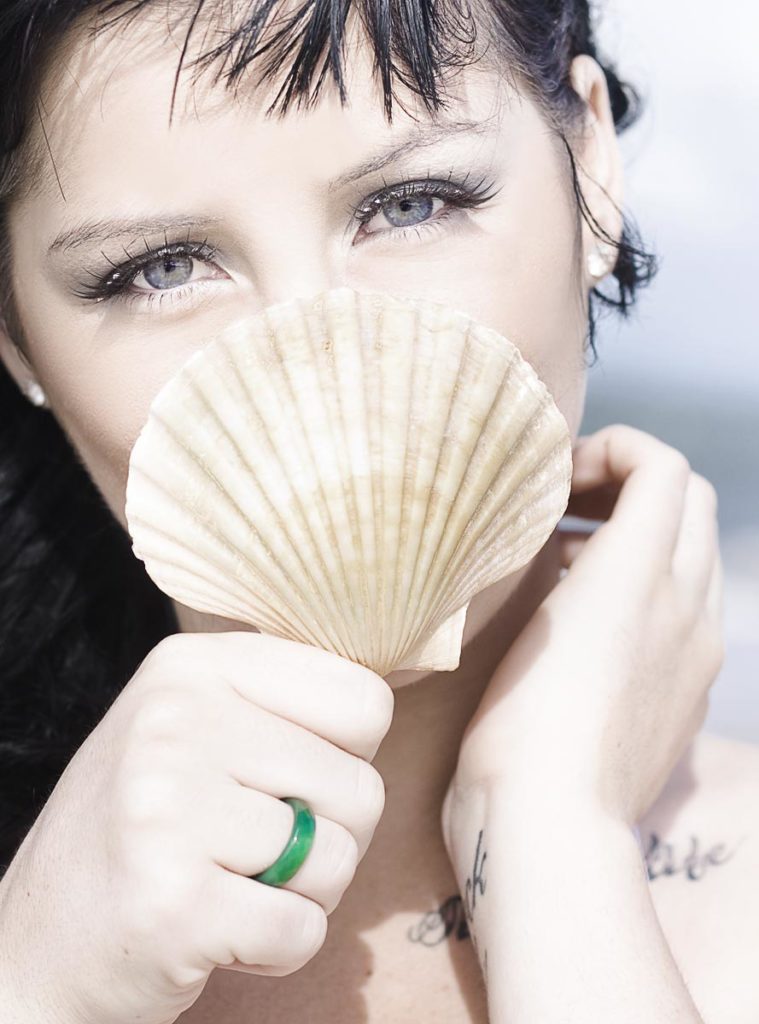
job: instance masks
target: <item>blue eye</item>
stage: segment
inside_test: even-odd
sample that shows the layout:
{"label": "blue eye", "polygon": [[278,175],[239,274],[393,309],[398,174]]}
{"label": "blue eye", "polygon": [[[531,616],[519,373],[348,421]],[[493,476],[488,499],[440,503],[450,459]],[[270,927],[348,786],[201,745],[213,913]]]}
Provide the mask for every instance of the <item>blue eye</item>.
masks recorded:
{"label": "blue eye", "polygon": [[419,180],[406,182],[380,190],[360,205],[352,208],[354,214],[364,228],[371,224],[381,225],[382,221],[391,225],[391,230],[383,229],[364,231],[369,237],[400,234],[405,237],[407,228],[423,228],[437,226],[444,216],[431,219],[436,203],[450,208],[466,209],[478,207],[493,198],[500,190],[492,190],[493,182],[483,179],[474,186],[467,185],[468,176],[461,182],[454,181],[450,178],[441,180],[429,177]]}
{"label": "blue eye", "polygon": [[395,200],[385,206],[382,211],[384,215],[393,226],[402,227],[413,225],[426,220],[432,212],[434,199],[430,196],[421,196]]}
{"label": "blue eye", "polygon": [[193,267],[193,259],[187,255],[168,255],[145,266],[142,272],[148,284],[157,289],[162,289],[174,287],[187,283],[192,275]]}

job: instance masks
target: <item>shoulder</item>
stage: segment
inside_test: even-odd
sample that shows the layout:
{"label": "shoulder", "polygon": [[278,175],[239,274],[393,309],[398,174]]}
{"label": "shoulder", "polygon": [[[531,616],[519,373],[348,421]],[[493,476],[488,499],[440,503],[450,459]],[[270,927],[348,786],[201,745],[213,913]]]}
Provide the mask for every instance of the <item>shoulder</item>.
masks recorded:
{"label": "shoulder", "polygon": [[701,732],[678,763],[660,797],[639,824],[652,901],[663,931],[694,1000],[705,1020],[721,1024],[748,1024],[756,1021],[756,1007],[759,1003],[759,977],[756,968],[756,952],[759,948],[759,751],[758,745]]}

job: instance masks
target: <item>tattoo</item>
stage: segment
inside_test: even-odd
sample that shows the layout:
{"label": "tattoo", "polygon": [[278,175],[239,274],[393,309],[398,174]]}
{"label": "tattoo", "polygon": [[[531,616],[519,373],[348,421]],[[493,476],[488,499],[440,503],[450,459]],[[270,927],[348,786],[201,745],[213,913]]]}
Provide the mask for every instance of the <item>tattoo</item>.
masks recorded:
{"label": "tattoo", "polygon": [[408,938],[412,941],[421,943],[427,946],[436,946],[454,933],[458,941],[470,938],[482,965],[485,982],[487,985],[487,948],[480,955],[475,935],[469,925],[472,920],[478,896],[483,897],[486,889],[486,879],[484,873],[484,867],[487,856],[483,843],[483,830],[479,830],[471,874],[466,878],[464,888],[464,898],[457,894],[450,897],[441,904],[436,910],[426,913],[418,923],[407,930]]}
{"label": "tattoo", "polygon": [[675,864],[673,844],[667,842],[663,842],[655,832],[650,832],[648,848],[643,852],[649,880],[683,871],[690,880],[701,880],[709,865],[720,865],[731,859],[737,847],[728,855],[719,856],[725,847],[722,843],[702,852],[699,851],[699,842],[696,836],[691,835],[691,847],[679,867]]}
{"label": "tattoo", "polygon": [[483,895],[485,891],[485,879],[482,873],[487,854],[484,848],[480,859],[480,852],[484,830],[480,830],[478,837],[471,877],[467,877],[465,884],[464,901],[464,907],[467,918],[471,922],[476,904],[477,890]]}
{"label": "tattoo", "polygon": [[471,875],[466,878],[464,888],[464,899],[458,894],[452,895],[434,910],[426,913],[418,923],[408,929],[407,934],[410,940],[429,946],[437,945],[454,933],[458,941],[472,937],[469,925],[476,905],[478,893],[483,897],[487,886],[483,868],[488,854],[483,846],[483,830],[479,830]]}
{"label": "tattoo", "polygon": [[419,942],[427,946],[436,946],[453,934],[459,942],[471,936],[463,907],[463,903],[460,895],[456,894],[450,897],[435,910],[426,913],[418,923],[408,929],[407,934],[411,941]]}

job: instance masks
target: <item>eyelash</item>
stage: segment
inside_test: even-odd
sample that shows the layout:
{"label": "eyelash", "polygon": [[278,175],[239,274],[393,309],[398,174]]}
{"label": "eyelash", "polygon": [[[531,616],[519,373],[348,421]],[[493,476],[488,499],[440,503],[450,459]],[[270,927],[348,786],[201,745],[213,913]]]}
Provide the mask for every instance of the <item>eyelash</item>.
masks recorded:
{"label": "eyelash", "polygon": [[[116,265],[102,253],[113,269],[105,273],[88,270],[94,281],[73,292],[80,298],[91,301],[117,300],[126,303],[137,301],[150,306],[157,302],[159,306],[170,295],[176,302],[188,289],[193,290],[197,285],[185,285],[157,291],[130,292],[129,288],[139,273],[146,267],[164,258],[174,256],[186,256],[210,263],[219,247],[208,245],[207,238],[201,243],[190,242],[189,237],[171,243],[165,234],[163,246],[153,248],[144,238],[145,252],[133,257],[125,250],[128,260]],[[479,207],[496,196],[501,189],[493,190],[494,181],[483,178],[474,185],[468,186],[469,174],[460,182],[452,181],[452,172],[447,179],[424,178],[389,186],[383,181],[384,187],[356,206],[349,206],[349,211],[362,227],[389,203],[407,198],[425,196],[445,199],[454,209],[469,209]],[[452,215],[450,209],[434,219],[377,233],[381,238],[390,235],[396,240],[408,237],[409,232],[419,233],[437,226]]]}

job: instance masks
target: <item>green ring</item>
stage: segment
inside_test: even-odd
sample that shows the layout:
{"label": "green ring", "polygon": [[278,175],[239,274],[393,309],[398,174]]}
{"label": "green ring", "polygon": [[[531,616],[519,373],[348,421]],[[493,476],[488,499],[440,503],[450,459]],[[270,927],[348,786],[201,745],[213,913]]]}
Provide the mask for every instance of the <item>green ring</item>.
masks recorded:
{"label": "green ring", "polygon": [[249,876],[254,880],[273,886],[279,886],[291,879],[303,863],[311,848],[315,833],[315,819],[312,811],[306,802],[296,797],[278,798],[292,806],[294,814],[294,819],[291,834],[282,852],[275,862],[258,874]]}

